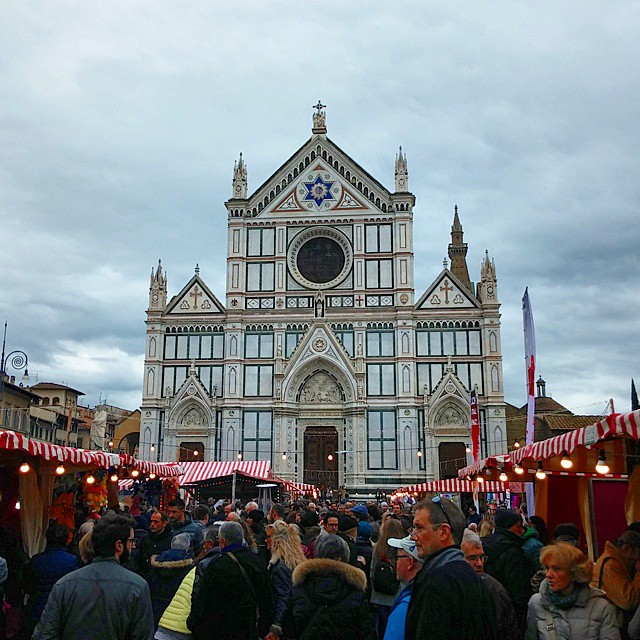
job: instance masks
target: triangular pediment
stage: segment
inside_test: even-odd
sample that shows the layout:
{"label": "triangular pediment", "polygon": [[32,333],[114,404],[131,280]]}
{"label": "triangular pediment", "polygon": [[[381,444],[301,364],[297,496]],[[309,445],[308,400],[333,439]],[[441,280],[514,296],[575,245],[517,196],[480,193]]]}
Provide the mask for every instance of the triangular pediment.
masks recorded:
{"label": "triangular pediment", "polygon": [[457,435],[467,437],[470,433],[470,393],[456,375],[451,364],[448,364],[440,381],[436,386],[433,393],[429,399],[429,422],[431,427],[436,435]]}
{"label": "triangular pediment", "polygon": [[166,310],[165,315],[186,315],[225,314],[225,308],[202,280],[197,273],[191,279],[179,293],[171,299]]}
{"label": "triangular pediment", "polygon": [[434,404],[444,397],[455,397],[466,405],[470,404],[470,392],[456,375],[452,366],[447,364],[442,377],[435,387],[430,397],[430,403]]}
{"label": "triangular pediment", "polygon": [[468,292],[459,280],[445,267],[438,276],[416,303],[415,308],[422,310],[463,309],[480,308],[480,304],[476,298]]}
{"label": "triangular pediment", "polygon": [[344,215],[385,213],[390,207],[390,192],[335,144],[324,136],[314,136],[297,151],[248,198],[248,209],[257,217],[292,215],[310,215],[327,214]]}
{"label": "triangular pediment", "polygon": [[209,407],[211,403],[211,399],[206,390],[199,379],[192,361],[192,365],[189,374],[178,390],[172,401],[172,406],[175,407],[186,401],[193,401]]}

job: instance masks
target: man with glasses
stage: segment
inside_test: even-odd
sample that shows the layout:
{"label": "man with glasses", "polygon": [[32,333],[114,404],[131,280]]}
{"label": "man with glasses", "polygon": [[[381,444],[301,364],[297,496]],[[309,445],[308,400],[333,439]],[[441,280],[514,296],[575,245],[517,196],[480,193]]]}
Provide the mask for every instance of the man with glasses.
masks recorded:
{"label": "man with glasses", "polygon": [[511,636],[518,627],[515,611],[508,592],[499,581],[484,572],[485,557],[482,540],[477,533],[467,529],[464,533],[461,548],[465,559],[476,573],[480,576],[492,597],[494,602],[496,613],[496,629],[498,638],[506,638]]}
{"label": "man with glasses", "polygon": [[407,615],[405,640],[493,640],[495,636],[495,613],[493,601],[485,585],[465,560],[459,547],[465,527],[465,517],[461,510],[449,500],[435,495],[417,505],[410,539],[415,542],[418,555],[424,564],[415,578]]}
{"label": "man with glasses", "polygon": [[404,640],[406,619],[413,586],[413,580],[422,567],[423,563],[418,554],[415,542],[408,536],[402,539],[396,538],[387,539],[387,544],[391,547],[398,549],[396,560],[396,574],[398,581],[404,586],[393,604],[388,619],[384,636],[384,640]]}
{"label": "man with glasses", "polygon": [[39,623],[32,637],[36,640],[98,638],[113,640],[152,640],[154,633],[154,624],[149,587],[146,581],[125,567],[133,546],[135,521],[129,516],[121,514],[105,515],[95,523],[92,535],[92,544],[95,555],[92,563],[63,577],[54,585]]}

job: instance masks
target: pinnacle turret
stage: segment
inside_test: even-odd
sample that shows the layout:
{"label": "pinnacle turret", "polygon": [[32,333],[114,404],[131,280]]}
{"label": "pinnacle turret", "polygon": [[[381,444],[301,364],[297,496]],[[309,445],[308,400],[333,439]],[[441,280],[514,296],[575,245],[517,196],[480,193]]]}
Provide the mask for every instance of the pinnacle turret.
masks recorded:
{"label": "pinnacle turret", "polygon": [[406,156],[403,152],[400,145],[398,154],[396,154],[395,165],[395,191],[398,193],[404,193],[408,192],[408,173]]}
{"label": "pinnacle turret", "polygon": [[448,248],[448,254],[451,261],[451,272],[465,287],[469,292],[473,293],[466,261],[466,257],[468,249],[468,245],[463,242],[463,232],[458,213],[458,206],[455,204],[454,213],[454,218],[451,230],[451,242]]}
{"label": "pinnacle turret", "polygon": [[242,153],[240,153],[239,160],[234,163],[233,178],[233,184],[232,182],[233,191],[232,198],[237,199],[246,199],[248,194],[247,169],[243,159]]}

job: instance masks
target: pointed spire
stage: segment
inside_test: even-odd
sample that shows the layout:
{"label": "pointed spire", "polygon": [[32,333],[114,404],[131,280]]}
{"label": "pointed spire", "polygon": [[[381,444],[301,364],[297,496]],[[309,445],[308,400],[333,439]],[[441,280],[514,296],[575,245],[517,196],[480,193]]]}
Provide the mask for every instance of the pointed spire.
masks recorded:
{"label": "pointed spire", "polygon": [[313,120],[312,133],[317,135],[318,134],[327,134],[326,119],[326,113],[324,110],[326,106],[319,99],[318,102],[313,108],[317,111],[313,115]]}
{"label": "pointed spire", "polygon": [[448,248],[448,254],[451,261],[451,271],[453,275],[457,277],[467,290],[473,294],[472,286],[470,281],[466,259],[468,248],[467,244],[463,242],[463,232],[458,213],[457,203],[454,208],[454,218],[451,230],[451,242]]}
{"label": "pointed spire", "polygon": [[239,160],[234,163],[233,178],[233,184],[232,182],[233,192],[232,197],[236,199],[246,199],[248,193],[247,184],[247,168],[244,162],[242,151],[239,155]]}
{"label": "pointed spire", "polygon": [[167,287],[167,276],[166,272],[163,272],[161,260],[158,260],[158,265],[155,271],[152,267],[151,273],[150,290],[149,309],[160,310],[164,309],[166,305]]}
{"label": "pointed spire", "polygon": [[396,154],[395,163],[395,191],[398,193],[404,193],[408,192],[408,172],[406,154],[403,153],[401,145],[398,154]]}

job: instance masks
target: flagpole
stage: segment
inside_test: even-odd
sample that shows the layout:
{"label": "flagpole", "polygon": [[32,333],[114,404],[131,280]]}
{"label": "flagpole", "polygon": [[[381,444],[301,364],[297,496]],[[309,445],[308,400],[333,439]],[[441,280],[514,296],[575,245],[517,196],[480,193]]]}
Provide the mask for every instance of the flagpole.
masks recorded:
{"label": "flagpole", "polygon": [[[524,343],[526,369],[527,391],[527,410],[526,433],[526,444],[532,444],[535,439],[535,366],[536,355],[535,333],[532,310],[527,287],[522,298]],[[534,489],[532,481],[525,483],[527,504],[527,516],[535,515],[535,506]]]}

